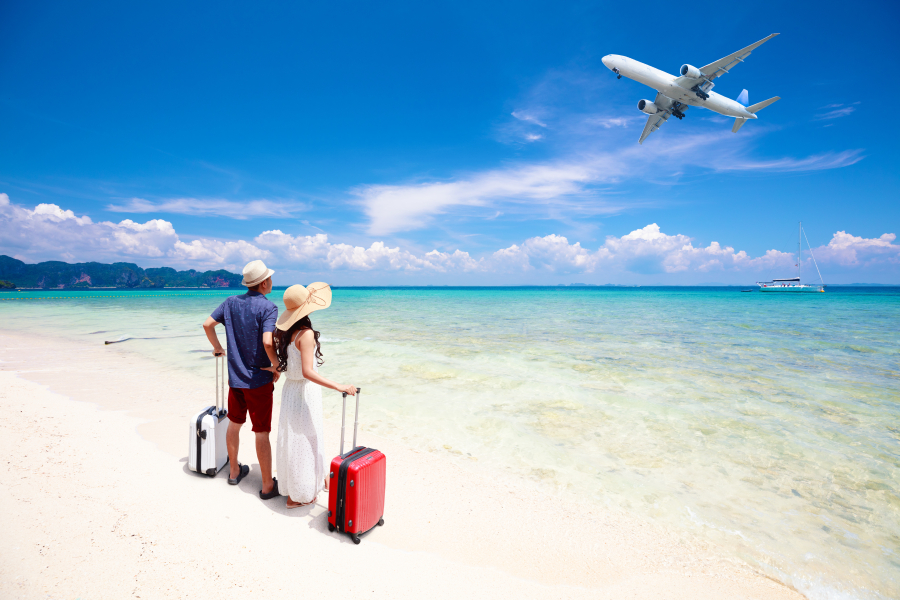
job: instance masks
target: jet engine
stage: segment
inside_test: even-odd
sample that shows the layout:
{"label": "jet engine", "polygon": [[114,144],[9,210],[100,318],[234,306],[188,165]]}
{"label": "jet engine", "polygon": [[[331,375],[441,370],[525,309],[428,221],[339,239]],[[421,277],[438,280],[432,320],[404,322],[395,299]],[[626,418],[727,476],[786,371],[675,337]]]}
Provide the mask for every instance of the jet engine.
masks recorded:
{"label": "jet engine", "polygon": [[683,64],[680,70],[680,74],[683,76],[696,79],[703,77],[702,72],[694,66],[687,64]]}
{"label": "jet engine", "polygon": [[638,102],[637,108],[643,112],[649,115],[655,114],[659,112],[659,107],[652,102],[648,100],[643,99]]}

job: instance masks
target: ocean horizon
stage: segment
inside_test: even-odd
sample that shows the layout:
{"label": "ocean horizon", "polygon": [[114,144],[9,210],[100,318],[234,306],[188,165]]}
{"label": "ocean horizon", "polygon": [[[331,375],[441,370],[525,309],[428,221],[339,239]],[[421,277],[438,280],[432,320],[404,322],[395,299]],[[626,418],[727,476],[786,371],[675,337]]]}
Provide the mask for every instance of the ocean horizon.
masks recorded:
{"label": "ocean horizon", "polygon": [[[551,285],[534,285],[520,284],[498,285],[456,285],[442,284],[367,286],[352,286],[330,285],[333,289],[362,290],[421,289],[442,288],[465,290],[470,289],[499,290],[545,288],[549,289],[564,288],[623,288],[662,289],[701,289],[720,288],[727,289],[746,288],[756,286],[756,282],[745,284],[649,285],[643,284],[589,284],[575,283]],[[59,292],[86,291],[122,291],[135,292],[158,291],[197,290],[217,291],[226,290],[242,292],[246,289],[242,287],[205,287],[201,286],[191,287],[119,287],[97,286],[95,287],[39,288],[24,287],[4,289],[0,287],[0,292],[12,293],[24,291]],[[900,283],[836,283],[822,285],[826,288],[863,288],[872,287],[900,289]],[[273,291],[283,291],[291,286],[273,285]],[[753,287],[754,292],[759,288]]]}
{"label": "ocean horizon", "polygon": [[[311,315],[315,328],[322,332],[323,375],[363,387],[362,423],[376,434],[446,456],[465,468],[497,470],[596,505],[629,511],[694,539],[705,540],[814,599],[847,598],[870,600],[900,596],[900,341],[900,286],[829,286],[827,293],[796,296],[740,293],[741,286],[562,286],[335,286],[333,307]],[[19,292],[16,301],[0,302],[3,328],[94,343],[115,342],[108,350],[138,354],[165,370],[205,375],[212,370],[212,357],[200,324],[224,298],[242,291],[233,287],[186,290],[144,289],[105,291],[56,290]],[[339,402],[325,402],[326,417],[339,417]],[[268,296],[282,310],[280,292]]]}

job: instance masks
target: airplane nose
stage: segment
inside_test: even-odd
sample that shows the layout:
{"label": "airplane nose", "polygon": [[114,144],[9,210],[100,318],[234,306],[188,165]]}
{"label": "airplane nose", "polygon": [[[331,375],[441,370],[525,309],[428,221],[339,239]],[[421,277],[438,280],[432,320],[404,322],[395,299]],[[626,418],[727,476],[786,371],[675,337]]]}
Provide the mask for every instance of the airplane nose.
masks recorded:
{"label": "airplane nose", "polygon": [[602,62],[606,67],[611,69],[612,67],[611,65],[612,55],[607,55],[602,58]]}

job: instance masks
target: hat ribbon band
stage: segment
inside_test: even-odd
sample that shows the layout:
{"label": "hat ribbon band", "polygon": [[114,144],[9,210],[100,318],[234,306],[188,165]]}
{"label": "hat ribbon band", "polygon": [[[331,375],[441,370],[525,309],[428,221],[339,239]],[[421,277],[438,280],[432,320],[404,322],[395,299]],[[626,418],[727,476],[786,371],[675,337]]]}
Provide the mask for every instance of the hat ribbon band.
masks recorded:
{"label": "hat ribbon band", "polygon": [[307,304],[315,304],[321,306],[325,306],[327,301],[315,295],[316,291],[321,291],[325,289],[330,286],[327,286],[322,288],[309,290],[309,294],[307,298],[302,302],[293,310],[297,310],[301,308]]}

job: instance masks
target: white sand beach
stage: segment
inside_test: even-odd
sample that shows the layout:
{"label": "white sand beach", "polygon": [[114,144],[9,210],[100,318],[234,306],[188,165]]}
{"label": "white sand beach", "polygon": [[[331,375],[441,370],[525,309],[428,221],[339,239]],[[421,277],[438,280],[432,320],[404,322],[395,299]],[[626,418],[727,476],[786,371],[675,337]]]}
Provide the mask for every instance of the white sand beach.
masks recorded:
{"label": "white sand beach", "polygon": [[[325,496],[311,509],[286,510],[284,498],[264,502],[257,497],[260,481],[249,425],[243,431],[241,459],[253,469],[238,488],[228,486],[224,472],[212,480],[186,469],[188,418],[213,400],[213,382],[188,374],[176,376],[125,348],[114,348],[6,332],[0,334],[0,405],[5,416],[0,425],[3,467],[0,471],[0,507],[4,522],[0,570],[0,598],[244,598],[248,597],[487,598],[622,598],[797,599],[803,596],[719,552],[716,547],[686,541],[636,517],[580,503],[569,497],[551,496],[529,481],[491,473],[490,465],[478,464],[467,470],[439,455],[382,439],[361,428],[359,443],[381,449],[389,457],[385,522],[355,546],[348,537],[326,531]],[[327,455],[337,454],[340,422],[326,421]],[[325,402],[340,402],[340,397],[329,390]]]}

